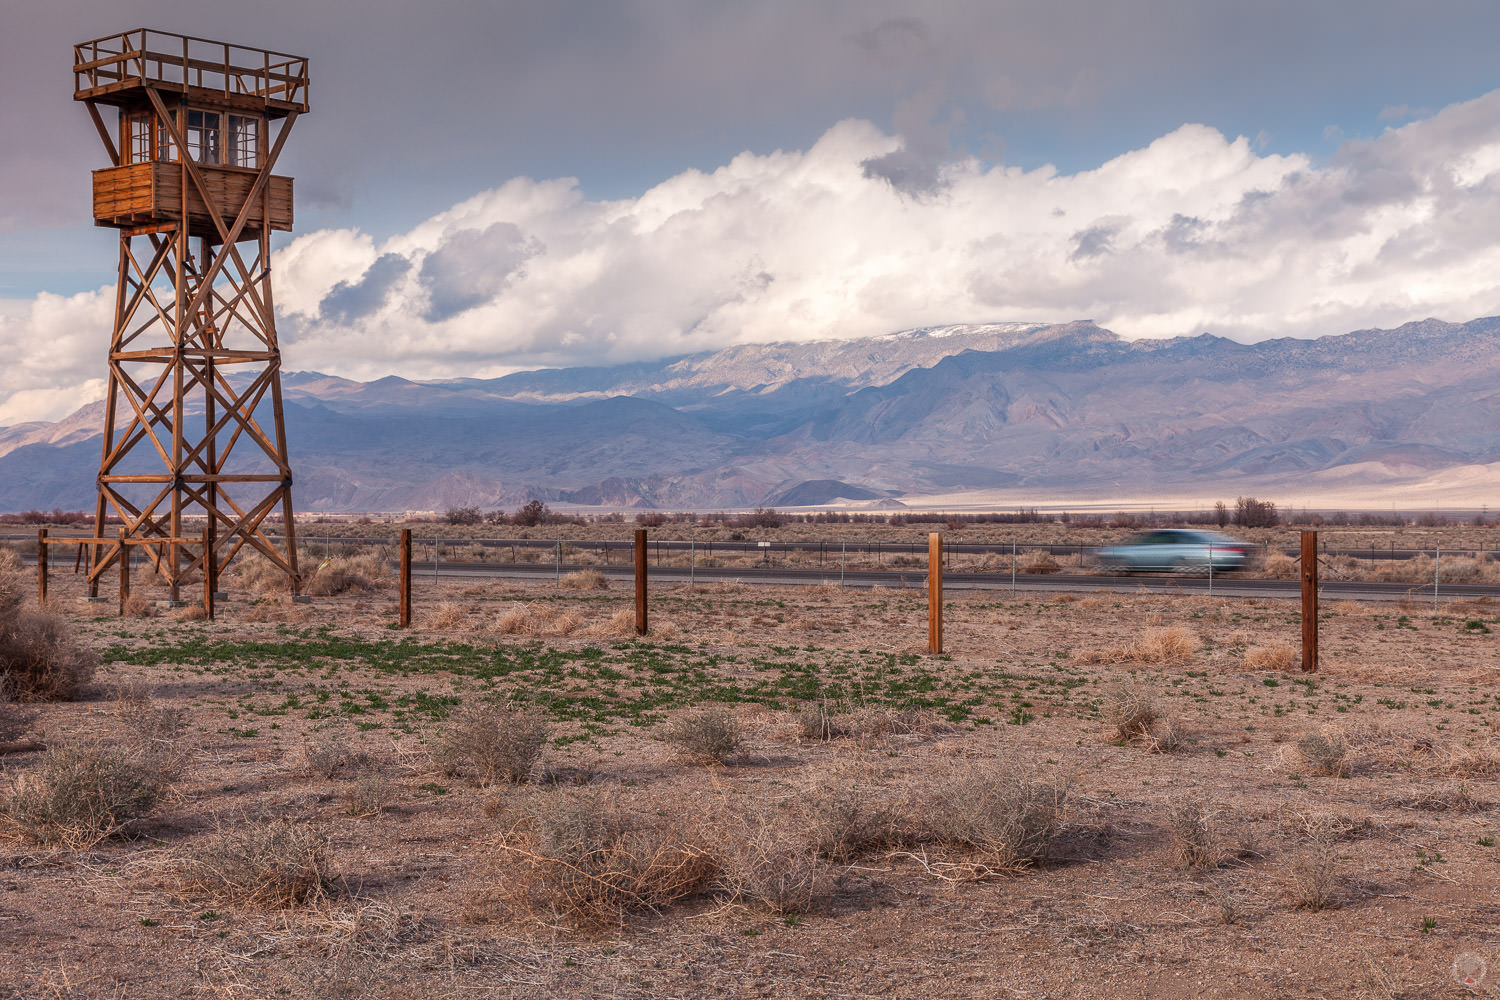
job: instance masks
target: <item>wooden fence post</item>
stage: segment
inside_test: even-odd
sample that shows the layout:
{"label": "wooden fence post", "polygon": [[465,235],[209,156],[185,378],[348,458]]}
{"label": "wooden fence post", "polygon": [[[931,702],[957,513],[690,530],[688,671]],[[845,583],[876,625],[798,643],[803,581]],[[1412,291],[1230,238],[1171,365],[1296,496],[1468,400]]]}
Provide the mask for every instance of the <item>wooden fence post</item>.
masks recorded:
{"label": "wooden fence post", "polygon": [[1305,530],[1301,532],[1301,557],[1302,670],[1316,673],[1318,665],[1318,573],[1317,531]]}
{"label": "wooden fence post", "polygon": [[44,606],[47,600],[49,563],[48,556],[48,529],[44,527],[38,529],[38,569],[37,573],[38,599],[39,604]]}
{"label": "wooden fence post", "polygon": [[635,630],[637,635],[646,635],[648,628],[647,597],[647,530],[638,528],[635,532],[634,554],[635,598]]}
{"label": "wooden fence post", "polygon": [[399,623],[403,629],[411,626],[411,579],[412,533],[410,528],[402,528],[400,538]]}
{"label": "wooden fence post", "polygon": [[202,554],[200,567],[203,585],[203,607],[207,620],[214,621],[216,612],[215,597],[216,584],[216,557],[214,553],[215,535],[213,518],[211,513],[209,520],[205,525],[202,534]]}
{"label": "wooden fence post", "polygon": [[942,579],[943,569],[942,563],[943,549],[941,532],[931,532],[929,537],[928,595],[929,601],[929,637],[928,652],[934,654],[940,654],[943,650],[943,583]]}
{"label": "wooden fence post", "polygon": [[122,526],[119,530],[119,553],[120,575],[119,604],[119,614],[123,617],[126,612],[126,606],[130,593],[130,552],[126,544],[127,534],[126,528]]}

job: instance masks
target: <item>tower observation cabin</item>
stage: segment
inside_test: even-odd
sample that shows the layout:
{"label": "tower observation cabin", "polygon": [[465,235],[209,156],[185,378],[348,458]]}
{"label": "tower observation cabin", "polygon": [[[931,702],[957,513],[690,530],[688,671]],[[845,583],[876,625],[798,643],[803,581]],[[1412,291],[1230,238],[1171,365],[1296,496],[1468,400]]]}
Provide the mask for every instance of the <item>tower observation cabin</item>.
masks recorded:
{"label": "tower observation cabin", "polygon": [[[272,173],[296,118],[309,110],[306,58],[147,29],[135,29],[73,46],[74,98],[88,110],[109,160],[91,174],[94,224],[119,231],[119,261],[90,585],[93,594],[105,569],[135,546],[176,592],[191,570],[212,578],[247,544],[287,574],[293,592],[299,586],[271,280],[270,233],[293,228],[293,179]],[[117,541],[104,542],[109,517],[125,525]],[[265,530],[276,519],[285,528],[279,537]],[[196,520],[190,534],[183,518]]]}

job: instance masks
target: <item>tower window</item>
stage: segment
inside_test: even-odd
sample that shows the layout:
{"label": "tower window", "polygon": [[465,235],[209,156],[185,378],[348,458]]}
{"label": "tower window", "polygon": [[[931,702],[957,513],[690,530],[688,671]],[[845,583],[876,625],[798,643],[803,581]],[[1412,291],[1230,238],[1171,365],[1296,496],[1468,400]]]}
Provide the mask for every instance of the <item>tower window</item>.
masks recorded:
{"label": "tower window", "polygon": [[224,161],[227,165],[250,168],[256,168],[259,164],[260,119],[256,117],[227,114],[228,130]]}
{"label": "tower window", "polygon": [[127,117],[126,124],[126,163],[142,163],[151,161],[151,116],[146,114],[134,114]]}
{"label": "tower window", "polygon": [[207,164],[217,164],[221,162],[221,149],[220,114],[217,112],[189,109],[187,113],[186,145],[188,155],[196,161]]}

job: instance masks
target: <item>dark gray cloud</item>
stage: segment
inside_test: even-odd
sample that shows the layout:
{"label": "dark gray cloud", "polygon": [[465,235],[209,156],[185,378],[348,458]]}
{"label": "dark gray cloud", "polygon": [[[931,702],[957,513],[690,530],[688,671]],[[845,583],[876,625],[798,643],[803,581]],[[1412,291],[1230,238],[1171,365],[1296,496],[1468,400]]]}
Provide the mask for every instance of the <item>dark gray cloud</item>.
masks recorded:
{"label": "dark gray cloud", "polygon": [[714,0],[550,0],[544,3],[495,3],[490,0],[309,4],[302,0],[263,0],[253,5],[215,5],[189,0],[76,0],[65,5],[29,5],[0,36],[0,130],[27,140],[7,143],[0,226],[12,232],[30,226],[86,226],[88,170],[103,162],[88,116],[70,102],[70,44],[138,24],[291,51],[311,58],[313,112],[293,135],[283,163],[309,208],[300,227],[337,225],[392,233],[508,176],[579,176],[590,196],[627,197],[688,166],[714,166],[747,149],[802,148],[837,119],[857,116],[906,132],[901,109],[931,92],[941,99],[918,123],[934,123],[932,136],[908,135],[905,153],[870,167],[900,186],[931,182],[934,149],[981,149],[996,134],[1024,166],[1054,160],[1065,170],[1084,168],[1188,121],[1206,122],[1232,135],[1267,132],[1279,149],[1331,149],[1320,130],[1334,120],[1351,136],[1378,132],[1386,107],[1441,107],[1492,88],[1491,42],[1500,32],[1500,6],[1461,0],[1327,0],[1312,17],[1305,2],[1206,5],[1197,0],[1140,0],[1122,5],[1083,0],[827,0],[729,4]]}
{"label": "dark gray cloud", "polygon": [[540,244],[527,238],[514,223],[498,222],[482,230],[464,229],[450,235],[424,261],[418,277],[428,293],[428,304],[423,317],[430,322],[441,321],[488,301],[503,289],[520,270],[525,260],[543,251]]}
{"label": "dark gray cloud", "polygon": [[319,310],[322,319],[344,325],[369,315],[379,309],[388,300],[394,284],[410,270],[411,262],[398,253],[387,253],[380,256],[357,282],[338,282],[320,303]]}
{"label": "dark gray cloud", "polygon": [[1121,227],[1119,222],[1102,222],[1077,232],[1072,236],[1073,250],[1068,259],[1075,262],[1102,256],[1111,252],[1116,237]]}

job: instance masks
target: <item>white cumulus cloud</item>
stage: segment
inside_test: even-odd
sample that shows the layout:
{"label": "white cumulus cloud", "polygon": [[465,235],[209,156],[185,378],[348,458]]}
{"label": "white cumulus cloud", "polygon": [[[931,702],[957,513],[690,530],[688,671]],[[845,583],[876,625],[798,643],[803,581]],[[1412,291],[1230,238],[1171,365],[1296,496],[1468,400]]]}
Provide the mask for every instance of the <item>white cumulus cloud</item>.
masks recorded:
{"label": "white cumulus cloud", "polygon": [[[410,377],[481,376],[534,366],[610,363],[762,341],[859,337],[929,324],[1092,319],[1127,337],[1162,337],[1207,331],[1244,340],[1327,334],[1433,316],[1462,321],[1497,311],[1500,235],[1489,223],[1500,204],[1500,91],[1345,146],[1330,160],[1259,154],[1251,140],[1191,124],[1089,170],[1072,174],[986,165],[975,159],[924,160],[919,184],[887,169],[908,143],[861,120],[840,121],[807,150],[740,155],[712,172],[688,170],[631,199],[592,201],[570,180],[511,179],[381,243],[353,229],[301,235],[276,255],[274,271],[286,366],[364,378],[397,372]],[[0,422],[60,414],[66,398],[56,393],[102,375],[100,344],[107,332],[109,295],[104,291],[66,299],[46,295],[7,310],[0,333],[14,362],[0,373]]]}

